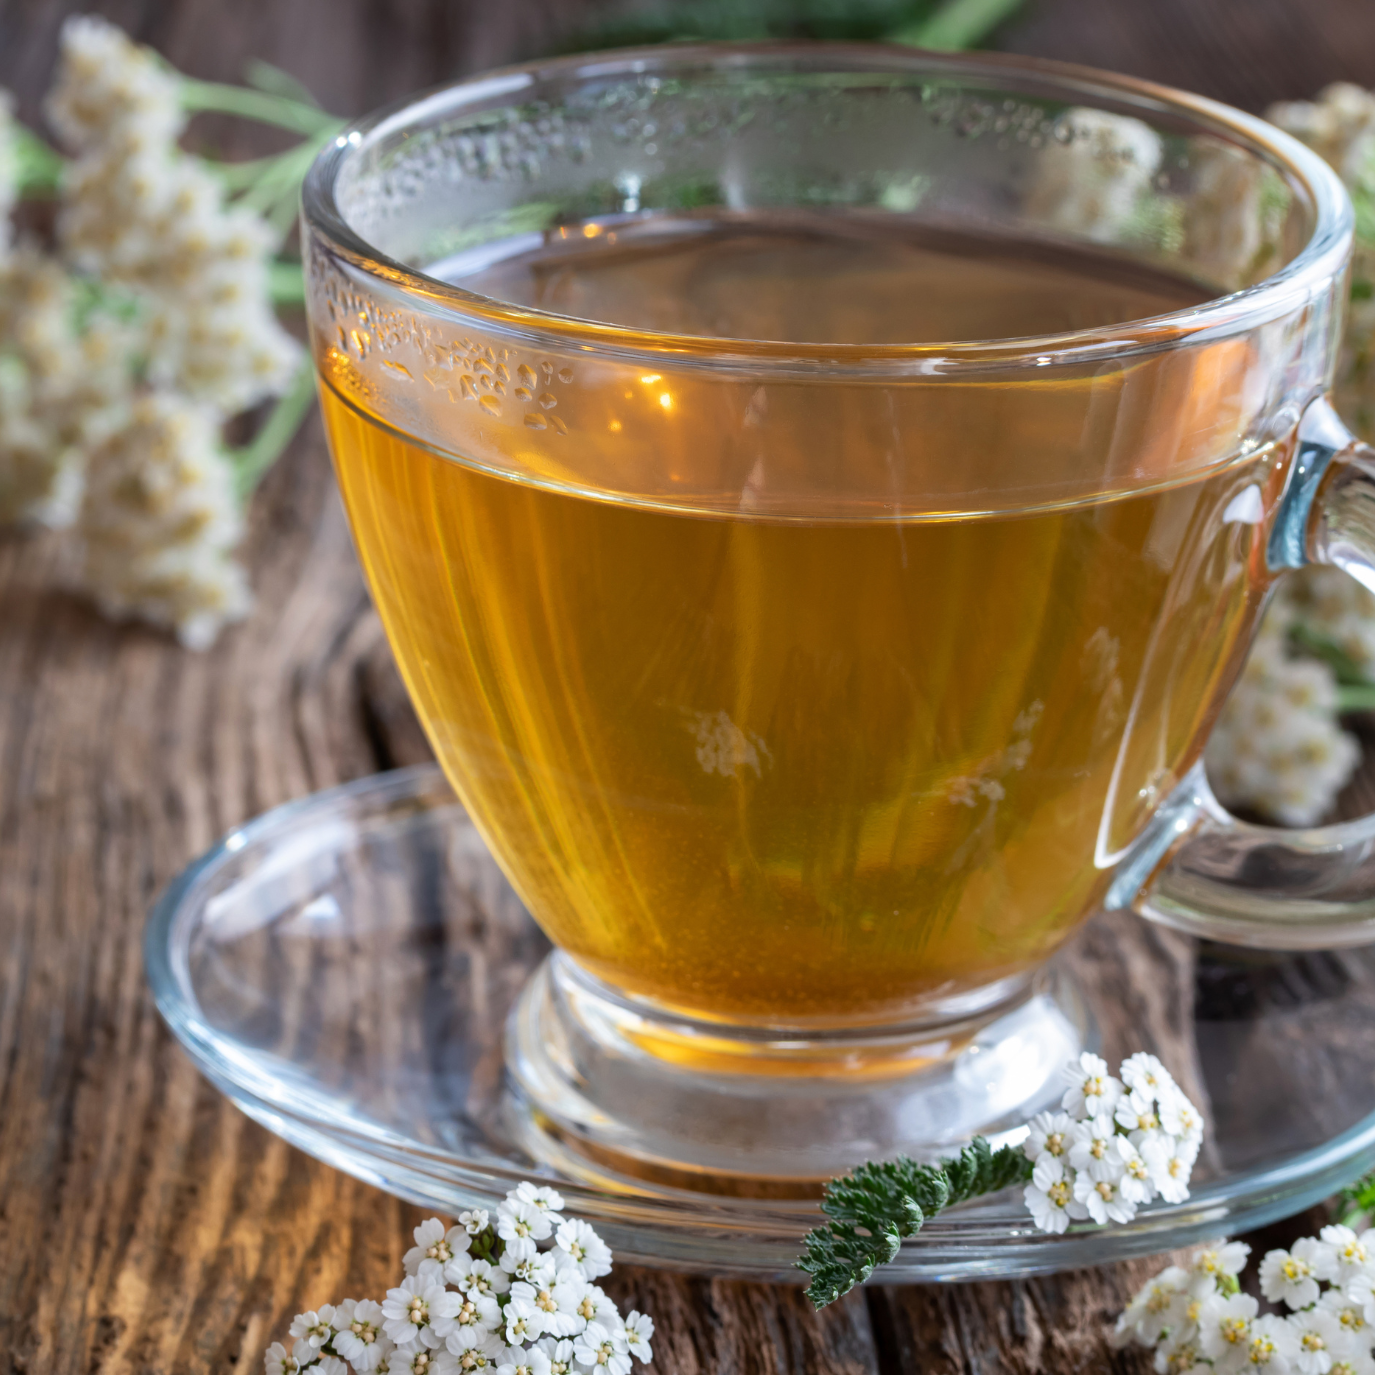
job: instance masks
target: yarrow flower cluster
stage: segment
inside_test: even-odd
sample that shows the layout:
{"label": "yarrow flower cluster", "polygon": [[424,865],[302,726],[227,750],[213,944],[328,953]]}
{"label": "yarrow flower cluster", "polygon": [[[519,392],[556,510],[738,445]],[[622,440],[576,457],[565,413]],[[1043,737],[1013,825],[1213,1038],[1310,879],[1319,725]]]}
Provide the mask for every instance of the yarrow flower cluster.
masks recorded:
{"label": "yarrow flower cluster", "polygon": [[[69,160],[64,160],[11,120],[9,96],[0,91],[0,523],[74,527],[85,549],[82,584],[108,615],[141,619],[175,631],[186,645],[201,648],[250,607],[246,578],[230,555],[242,532],[240,496],[266,462],[252,448],[251,470],[224,447],[220,434],[225,421],[271,396],[289,393],[295,415],[308,399],[302,348],[276,321],[269,273],[279,234],[244,198],[231,202],[213,166],[180,150],[187,82],[153,53],[101,18],[76,15],[63,26],[58,69],[44,110]],[[15,242],[9,214],[22,188],[22,147],[51,165],[40,190],[57,192],[55,253],[32,241]],[[334,124],[324,113],[303,106],[323,127]],[[250,93],[236,89],[230,106],[243,106]]]}
{"label": "yarrow flower cluster", "polygon": [[1368,440],[1375,440],[1375,243],[1370,236],[1370,210],[1375,207],[1375,94],[1350,83],[1334,83],[1323,90],[1315,101],[1280,102],[1268,108],[1265,117],[1309,146],[1329,163],[1342,180],[1356,205],[1358,230],[1353,252],[1351,294],[1333,396],[1340,413]]}
{"label": "yarrow flower cluster", "polygon": [[1115,1078],[1102,1058],[1086,1052],[1066,1070],[1068,1083],[1059,1112],[1043,1112],[1033,1119],[1021,1150],[1032,1164],[1032,1180],[1024,1188],[1024,1200],[1040,1230],[1062,1234],[1071,1221],[1091,1220],[1101,1225],[1130,1222],[1139,1207],[1158,1197],[1175,1204],[1189,1197],[1188,1184],[1206,1126],[1203,1117],[1155,1056],[1139,1052],[1123,1062]]}
{"label": "yarrow flower cluster", "polygon": [[1087,1052],[1065,1067],[1066,1086],[1059,1111],[1039,1113],[1027,1126],[1024,1140],[995,1148],[978,1135],[954,1157],[927,1163],[907,1157],[868,1163],[826,1184],[821,1208],[827,1222],[808,1233],[805,1250],[796,1267],[812,1277],[806,1295],[818,1309],[832,1303],[897,1256],[903,1240],[919,1232],[931,1216],[969,1200],[1024,1184],[1024,1200],[1038,1228],[1060,1234],[1075,1220],[1103,1225],[1130,1222],[1138,1207],[1158,1197],[1174,1203],[1184,1199],[1205,1126],[1201,1113],[1185,1096],[1157,1058],[1144,1052],[1129,1057],[1114,1078],[1101,1058]]}
{"label": "yarrow flower cluster", "polygon": [[1367,646],[1375,647],[1375,599],[1341,570],[1315,567],[1289,575],[1281,585],[1257,635],[1248,660],[1204,752],[1209,779],[1220,801],[1229,806],[1254,810],[1288,825],[1312,825],[1326,813],[1360,761],[1360,745],[1339,724],[1340,687],[1330,664],[1300,650],[1295,633],[1335,639],[1366,661]]}
{"label": "yarrow flower cluster", "polygon": [[1262,1314],[1257,1299],[1241,1292],[1238,1277],[1245,1266],[1251,1249],[1243,1242],[1214,1243],[1196,1252],[1187,1266],[1170,1266],[1143,1286],[1117,1321],[1112,1341],[1119,1349],[1134,1344],[1154,1350],[1154,1369],[1162,1375],[1201,1375],[1205,1372],[1264,1371],[1274,1375],[1375,1375],[1375,1229],[1358,1234],[1346,1225],[1325,1226],[1317,1238],[1301,1238],[1289,1249],[1270,1250],[1262,1259],[1258,1275],[1261,1294],[1282,1310]]}
{"label": "yarrow flower cluster", "polygon": [[486,1371],[500,1375],[627,1375],[634,1359],[647,1364],[652,1360],[653,1320],[634,1310],[624,1317],[595,1281],[612,1271],[612,1253],[588,1223],[565,1215],[563,1198],[553,1189],[524,1182],[506,1196],[492,1219],[484,1209],[463,1213],[453,1228],[432,1217],[414,1230],[415,1245],[404,1256],[405,1277],[380,1302],[348,1300],[297,1315],[290,1328],[291,1346],[275,1342],[265,1354],[266,1375],[348,1375],[454,1375]]}

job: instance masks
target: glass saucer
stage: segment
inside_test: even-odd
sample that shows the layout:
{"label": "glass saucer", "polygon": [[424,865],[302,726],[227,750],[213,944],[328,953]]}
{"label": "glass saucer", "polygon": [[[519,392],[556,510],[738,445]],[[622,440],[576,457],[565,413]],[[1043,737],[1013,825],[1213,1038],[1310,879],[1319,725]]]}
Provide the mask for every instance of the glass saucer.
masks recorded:
{"label": "glass saucer", "polygon": [[[514,1143],[531,1137],[512,1116],[503,1058],[503,1027],[519,992],[549,949],[435,766],[375,776],[280,807],[234,831],[172,884],[152,912],[144,952],[158,1009],[204,1073],[247,1114],[304,1151],[390,1192],[445,1213],[494,1204],[523,1177],[556,1183],[571,1211],[590,1220],[625,1261],[762,1280],[802,1278],[791,1266],[818,1215],[814,1199],[712,1195],[544,1154],[538,1163]],[[1150,1206],[1129,1225],[1104,1230],[1082,1225],[1059,1237],[1035,1231],[1016,1191],[975,1202],[935,1218],[875,1280],[946,1281],[1040,1273],[1144,1254],[1264,1224],[1315,1203],[1375,1164],[1375,949],[1284,955],[1207,945],[1122,914],[1090,921],[1046,975],[1076,990],[1110,1062],[1141,1048],[1159,1053],[1206,1111],[1210,1130],[1187,1204]]]}

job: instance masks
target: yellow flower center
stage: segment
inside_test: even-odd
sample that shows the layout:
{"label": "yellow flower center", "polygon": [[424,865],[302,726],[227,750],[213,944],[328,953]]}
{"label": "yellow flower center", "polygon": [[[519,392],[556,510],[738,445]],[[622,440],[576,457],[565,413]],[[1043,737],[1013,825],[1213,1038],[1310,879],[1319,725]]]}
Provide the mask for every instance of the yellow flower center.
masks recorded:
{"label": "yellow flower center", "polygon": [[1221,1333],[1225,1341],[1233,1345],[1241,1343],[1247,1338],[1249,1330],[1249,1321],[1239,1317],[1231,1317],[1224,1320],[1221,1324]]}

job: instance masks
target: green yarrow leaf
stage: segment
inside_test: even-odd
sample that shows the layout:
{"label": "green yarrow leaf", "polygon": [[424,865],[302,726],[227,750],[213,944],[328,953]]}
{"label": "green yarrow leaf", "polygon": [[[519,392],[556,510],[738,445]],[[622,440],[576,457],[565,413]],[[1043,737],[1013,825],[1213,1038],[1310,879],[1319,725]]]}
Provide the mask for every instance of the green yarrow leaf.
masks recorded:
{"label": "green yarrow leaf", "polygon": [[1342,1191],[1340,1196],[1347,1205],[1341,1220],[1348,1226],[1354,1226],[1359,1223],[1369,1225],[1370,1220],[1375,1218],[1375,1171],[1372,1171]]}
{"label": "green yarrow leaf", "polygon": [[1033,1166],[1019,1147],[1005,1146],[994,1151],[983,1137],[976,1137],[957,1157],[926,1165],[903,1156],[887,1162],[870,1162],[827,1184],[821,1208],[829,1223],[808,1233],[804,1255],[796,1267],[813,1278],[806,1294],[817,1309],[824,1307],[869,1278],[875,1267],[894,1260],[904,1237],[915,1235],[929,1218],[945,1207],[1028,1180]]}

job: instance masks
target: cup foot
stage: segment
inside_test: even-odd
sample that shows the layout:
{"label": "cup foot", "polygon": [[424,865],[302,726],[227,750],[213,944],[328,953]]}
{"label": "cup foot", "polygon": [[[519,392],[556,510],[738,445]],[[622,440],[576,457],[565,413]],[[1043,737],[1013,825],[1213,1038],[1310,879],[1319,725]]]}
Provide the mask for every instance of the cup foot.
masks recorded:
{"label": "cup foot", "polygon": [[917,1025],[806,1035],[708,1024],[662,1014],[623,999],[557,951],[537,968],[512,1010],[506,1033],[508,1088],[504,1107],[510,1131],[533,1157],[590,1182],[607,1174],[702,1192],[761,1197],[807,1197],[819,1193],[822,1182],[865,1161],[903,1154],[929,1159],[950,1153],[979,1133],[996,1140],[1060,1098],[1064,1064],[1097,1039],[1083,1001],[1062,971],[1015,981],[977,1015]]}

